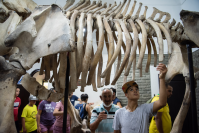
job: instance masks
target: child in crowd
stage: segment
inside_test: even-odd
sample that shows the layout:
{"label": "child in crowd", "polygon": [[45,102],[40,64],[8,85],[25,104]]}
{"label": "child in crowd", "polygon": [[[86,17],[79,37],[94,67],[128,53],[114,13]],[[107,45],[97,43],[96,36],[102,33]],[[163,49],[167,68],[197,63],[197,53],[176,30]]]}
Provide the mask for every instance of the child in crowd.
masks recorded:
{"label": "child in crowd", "polygon": [[[62,102],[58,102],[56,105],[55,109],[53,113],[54,116],[56,116],[56,120],[54,124],[53,131],[53,133],[62,133],[63,131],[62,132],[63,124],[63,120],[64,104],[64,96],[61,101]],[[67,113],[67,118],[66,133],[70,133],[71,121],[70,115]]]}
{"label": "child in crowd", "polygon": [[17,131],[17,133],[19,133],[19,129],[20,131],[19,127],[18,123],[19,125],[18,120],[18,110],[21,104],[21,99],[18,97],[20,92],[20,88],[16,88],[15,98],[14,105],[14,111],[13,109],[14,113],[14,116],[15,124]]}
{"label": "child in crowd", "polygon": [[51,102],[51,100],[49,97],[47,100],[43,100],[39,105],[37,119],[38,133],[53,133],[53,125],[55,121],[56,117],[55,119],[55,116],[53,116],[53,112],[56,106],[56,103],[55,102]]}
{"label": "child in crowd", "polygon": [[37,99],[38,101],[37,97],[36,97],[32,95],[30,95],[29,98],[29,104],[27,104],[24,108],[21,116],[22,118],[22,126],[23,130],[22,128],[23,133],[37,133],[37,123],[36,119],[37,113],[37,108],[35,104],[36,102]]}

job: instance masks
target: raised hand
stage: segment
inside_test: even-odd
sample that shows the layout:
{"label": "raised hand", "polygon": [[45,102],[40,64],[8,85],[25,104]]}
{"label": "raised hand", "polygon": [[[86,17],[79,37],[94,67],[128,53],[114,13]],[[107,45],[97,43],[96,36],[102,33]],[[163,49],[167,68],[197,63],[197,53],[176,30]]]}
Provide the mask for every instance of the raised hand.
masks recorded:
{"label": "raised hand", "polygon": [[164,79],[167,72],[167,68],[166,65],[165,65],[161,63],[160,62],[156,69],[158,70],[156,71],[160,71],[159,79],[160,77],[160,79]]}

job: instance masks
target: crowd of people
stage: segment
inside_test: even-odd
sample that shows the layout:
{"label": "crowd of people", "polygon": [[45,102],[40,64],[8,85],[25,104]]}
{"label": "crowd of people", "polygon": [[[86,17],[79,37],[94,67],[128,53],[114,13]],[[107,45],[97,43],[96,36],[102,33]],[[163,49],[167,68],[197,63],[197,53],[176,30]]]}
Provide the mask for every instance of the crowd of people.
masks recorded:
{"label": "crowd of people", "polygon": [[[169,113],[169,107],[167,103],[167,98],[169,98],[172,94],[173,89],[170,85],[165,83],[165,76],[167,69],[165,65],[159,63],[157,70],[161,73],[159,77],[160,79],[160,89],[159,94],[152,99],[150,103],[146,103],[138,106],[138,100],[140,96],[139,92],[139,88],[138,84],[134,81],[130,81],[126,83],[121,87],[128,101],[127,105],[123,107],[120,101],[116,96],[116,89],[112,88],[104,88],[100,96],[102,103],[96,106],[91,110],[90,106],[94,103],[88,103],[89,98],[88,94],[82,94],[79,98],[72,94],[74,93],[69,94],[69,98],[73,106],[74,106],[75,101],[80,101],[75,107],[79,112],[80,117],[83,121],[85,119],[90,120],[89,127],[92,133],[149,133],[169,133],[171,130],[171,119]],[[50,98],[46,100],[41,101],[37,108],[35,104],[38,99],[34,96],[30,95],[29,99],[29,103],[25,106],[21,115],[22,121],[22,133],[62,133],[63,126],[64,97],[59,103],[52,102]],[[20,132],[18,116],[18,109],[21,104],[21,100],[18,96],[20,92],[20,88],[16,88],[16,96],[14,104],[14,117],[16,128],[18,133]],[[70,133],[71,121],[70,115],[67,113],[67,119],[66,132]],[[152,118],[151,122],[149,127],[149,118],[153,117]]]}

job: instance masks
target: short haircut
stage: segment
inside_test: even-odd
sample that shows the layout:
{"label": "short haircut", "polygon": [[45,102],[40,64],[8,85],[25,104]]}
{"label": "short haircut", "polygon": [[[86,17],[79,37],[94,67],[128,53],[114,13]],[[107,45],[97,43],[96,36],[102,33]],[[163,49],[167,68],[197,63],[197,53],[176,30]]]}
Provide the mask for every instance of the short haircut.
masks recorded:
{"label": "short haircut", "polygon": [[88,99],[88,95],[86,94],[82,94],[81,97],[81,101],[84,101]]}
{"label": "short haircut", "polygon": [[116,96],[116,89],[112,87],[110,88],[115,94]]}
{"label": "short haircut", "polygon": [[107,90],[111,91],[111,92],[113,96],[113,92],[111,88],[103,88],[102,91],[101,95],[102,97],[102,93]]}

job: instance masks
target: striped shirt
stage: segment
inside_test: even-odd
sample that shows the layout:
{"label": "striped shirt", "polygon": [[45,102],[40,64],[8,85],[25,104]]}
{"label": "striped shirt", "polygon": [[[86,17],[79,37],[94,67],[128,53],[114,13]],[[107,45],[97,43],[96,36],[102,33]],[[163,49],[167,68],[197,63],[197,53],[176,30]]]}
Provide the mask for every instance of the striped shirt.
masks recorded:
{"label": "striped shirt", "polygon": [[91,124],[96,121],[98,117],[100,112],[105,111],[107,115],[107,119],[101,121],[96,130],[95,133],[113,133],[114,131],[113,127],[112,129],[113,122],[114,116],[115,118],[115,113],[119,108],[119,107],[113,104],[112,105],[111,110],[110,108],[109,112],[104,108],[103,103],[101,105],[97,106],[93,109],[90,121],[90,125]]}

